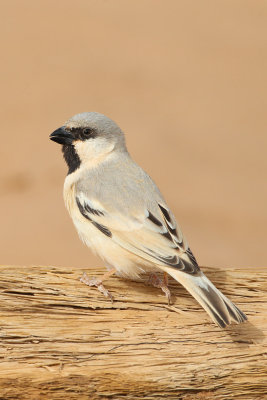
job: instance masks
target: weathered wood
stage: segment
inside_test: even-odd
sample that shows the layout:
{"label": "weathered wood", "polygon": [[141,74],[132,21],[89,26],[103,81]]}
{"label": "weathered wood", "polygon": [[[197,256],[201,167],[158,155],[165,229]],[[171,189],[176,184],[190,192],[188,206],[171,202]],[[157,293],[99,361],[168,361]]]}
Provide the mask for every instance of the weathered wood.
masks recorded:
{"label": "weathered wood", "polygon": [[[133,400],[140,399],[265,399],[267,389],[267,292],[267,272],[262,269],[243,270],[203,268],[212,281],[248,315],[249,322],[222,330],[215,326],[191,296],[180,286],[173,281],[170,282],[173,304],[168,307],[164,296],[159,289],[149,287],[143,284],[112,277],[106,284],[116,299],[113,304],[93,288],[89,288],[79,282],[82,270],[51,267],[18,267],[2,266],[0,270],[1,300],[1,331],[0,399],[129,399]],[[92,274],[99,276],[104,272],[98,267]]]}

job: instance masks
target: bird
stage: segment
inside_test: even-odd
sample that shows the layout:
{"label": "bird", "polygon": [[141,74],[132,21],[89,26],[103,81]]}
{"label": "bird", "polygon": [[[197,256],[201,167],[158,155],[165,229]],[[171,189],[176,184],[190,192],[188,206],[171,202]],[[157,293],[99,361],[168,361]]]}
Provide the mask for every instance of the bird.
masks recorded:
{"label": "bird", "polygon": [[[68,169],[64,184],[64,202],[81,240],[96,254],[101,257],[107,268],[107,272],[100,278],[89,278],[85,272],[80,281],[90,286],[94,286],[107,297],[113,300],[112,296],[102,283],[113,274],[138,281],[145,273],[151,276],[150,283],[162,289],[169,302],[170,296],[168,281],[169,275],[182,285],[192,295],[208,314],[214,323],[223,328],[232,323],[241,323],[247,320],[246,316],[236,305],[217,289],[201,270],[173,214],[157,186],[151,178],[131,157],[127,149],[123,131],[112,119],[98,112],[83,112],[73,116],[49,136],[51,140],[62,145],[62,150]],[[163,280],[158,277],[158,273],[163,273]]]}

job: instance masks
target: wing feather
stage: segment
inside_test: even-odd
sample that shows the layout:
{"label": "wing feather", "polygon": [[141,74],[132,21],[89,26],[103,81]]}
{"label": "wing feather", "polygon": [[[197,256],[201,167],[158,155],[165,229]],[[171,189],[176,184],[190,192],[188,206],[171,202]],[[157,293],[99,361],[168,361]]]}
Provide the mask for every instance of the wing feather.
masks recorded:
{"label": "wing feather", "polygon": [[167,206],[159,203],[152,209],[159,210],[157,214],[145,208],[141,212],[137,213],[133,211],[130,215],[117,210],[109,210],[107,205],[101,204],[99,200],[95,201],[82,194],[77,193],[76,200],[79,209],[84,218],[121,247],[152,263],[169,266],[191,274],[195,274],[199,272],[199,268],[195,259],[192,253],[183,239],[183,236],[173,216]]}

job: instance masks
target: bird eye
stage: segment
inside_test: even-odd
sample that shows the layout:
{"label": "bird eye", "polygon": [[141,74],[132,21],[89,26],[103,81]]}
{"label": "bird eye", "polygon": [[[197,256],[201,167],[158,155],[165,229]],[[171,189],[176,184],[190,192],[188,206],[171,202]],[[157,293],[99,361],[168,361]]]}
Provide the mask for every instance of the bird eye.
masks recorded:
{"label": "bird eye", "polygon": [[91,133],[91,129],[89,128],[84,128],[83,130],[83,134],[87,136],[89,136]]}

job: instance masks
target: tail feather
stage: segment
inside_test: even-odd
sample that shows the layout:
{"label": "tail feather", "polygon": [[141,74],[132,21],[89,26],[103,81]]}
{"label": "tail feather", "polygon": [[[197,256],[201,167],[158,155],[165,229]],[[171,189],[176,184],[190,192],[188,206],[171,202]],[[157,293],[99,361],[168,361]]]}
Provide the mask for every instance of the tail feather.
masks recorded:
{"label": "tail feather", "polygon": [[208,278],[201,272],[197,275],[190,275],[172,268],[168,268],[166,271],[176,280],[184,286],[188,291],[199,303],[203,307],[214,322],[223,329],[232,322],[241,323],[248,319],[245,314],[232,302],[216,288]]}

